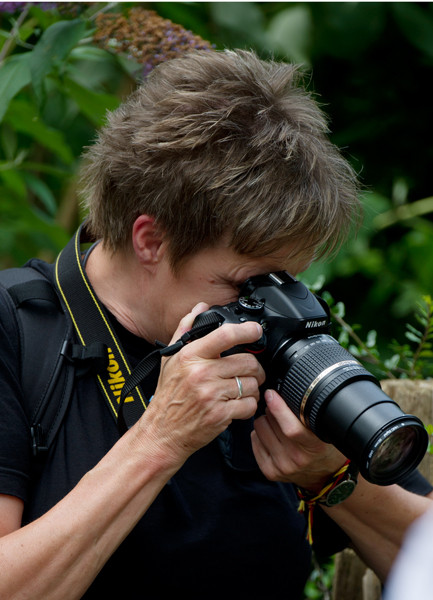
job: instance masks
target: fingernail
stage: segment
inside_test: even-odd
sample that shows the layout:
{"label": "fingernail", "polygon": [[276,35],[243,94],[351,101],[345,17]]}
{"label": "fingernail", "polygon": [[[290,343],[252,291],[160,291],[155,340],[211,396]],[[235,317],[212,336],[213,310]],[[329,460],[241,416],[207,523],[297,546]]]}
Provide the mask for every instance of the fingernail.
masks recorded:
{"label": "fingernail", "polygon": [[199,302],[199,303],[195,305],[191,311],[191,314],[195,316],[196,316],[205,310],[206,310],[207,306],[205,303],[201,302]]}
{"label": "fingernail", "polygon": [[268,405],[273,402],[274,396],[273,392],[271,389],[267,389],[266,391],[265,389],[264,397],[267,405]]}

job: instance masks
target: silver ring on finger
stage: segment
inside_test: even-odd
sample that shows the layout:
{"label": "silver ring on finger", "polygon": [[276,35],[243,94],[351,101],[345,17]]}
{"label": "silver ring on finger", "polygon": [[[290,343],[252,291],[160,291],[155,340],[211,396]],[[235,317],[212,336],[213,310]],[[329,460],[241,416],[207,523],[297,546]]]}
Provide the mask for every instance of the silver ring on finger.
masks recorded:
{"label": "silver ring on finger", "polygon": [[235,376],[235,378],[238,388],[238,394],[236,398],[237,399],[238,399],[242,398],[243,394],[243,387],[241,379],[237,376]]}

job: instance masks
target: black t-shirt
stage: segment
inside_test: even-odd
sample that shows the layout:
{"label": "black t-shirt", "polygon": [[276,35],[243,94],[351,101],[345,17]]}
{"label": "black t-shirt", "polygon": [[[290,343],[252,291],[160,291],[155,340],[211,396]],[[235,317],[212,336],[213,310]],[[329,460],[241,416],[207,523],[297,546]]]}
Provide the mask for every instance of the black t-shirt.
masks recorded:
{"label": "black t-shirt", "polygon": [[[250,469],[252,462],[249,434],[250,422],[238,422],[233,425],[232,438],[236,452],[231,464],[224,455],[224,436],[194,454],[164,488],[141,520],[104,567],[83,598],[90,599],[126,597],[131,600],[163,598],[175,593],[193,598],[281,598],[300,598],[310,569],[310,548],[306,538],[305,517],[297,512],[298,501],[292,485],[267,481],[257,469]],[[64,422],[51,448],[42,473],[37,481],[32,481],[32,463],[29,428],[25,412],[19,374],[19,341],[10,313],[0,304],[0,493],[14,495],[25,501],[24,523],[30,522],[47,511],[70,491],[87,471],[93,468],[119,438],[116,425],[92,376],[88,375],[77,380]],[[334,553],[345,545],[348,537],[318,508],[314,535],[322,552]],[[132,366],[153,349],[151,345],[129,333],[113,321]],[[52,267],[39,262],[39,268],[52,277]],[[41,340],[41,360],[44,343],[49,343],[49,332],[45,340]]]}

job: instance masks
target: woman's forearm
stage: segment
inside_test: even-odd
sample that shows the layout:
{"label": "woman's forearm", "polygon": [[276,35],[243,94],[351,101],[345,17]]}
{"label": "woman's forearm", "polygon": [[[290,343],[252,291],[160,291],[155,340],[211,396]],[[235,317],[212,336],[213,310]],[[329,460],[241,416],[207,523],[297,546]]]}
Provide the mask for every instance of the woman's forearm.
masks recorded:
{"label": "woman's forearm", "polygon": [[131,429],[94,468],[88,472],[71,492],[47,513],[32,523],[5,536],[0,539],[0,598],[11,600],[52,600],[56,599],[71,600],[81,598],[107,560],[145,512],[168,480],[182,464],[175,464],[171,457],[169,464],[162,452],[158,452],[151,440],[137,442],[135,432]]}
{"label": "woman's forearm", "polygon": [[353,495],[339,505],[332,508],[323,508],[328,514],[350,537],[354,547],[363,559],[377,574],[384,582],[399,550],[408,527],[427,509],[432,506],[432,500],[428,497],[418,496],[396,485],[382,487],[370,484],[360,476],[358,485]]}

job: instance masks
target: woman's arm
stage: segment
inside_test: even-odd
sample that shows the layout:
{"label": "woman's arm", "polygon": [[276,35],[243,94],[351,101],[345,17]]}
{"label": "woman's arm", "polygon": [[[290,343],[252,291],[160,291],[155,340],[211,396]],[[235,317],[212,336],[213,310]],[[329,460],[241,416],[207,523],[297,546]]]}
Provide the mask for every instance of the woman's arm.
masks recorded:
{"label": "woman's arm", "polygon": [[[47,513],[35,521],[2,537],[0,541],[0,597],[10,599],[76,599],[82,596],[106,561],[147,509],[166,482],[180,465],[170,464],[161,452],[159,456],[151,439],[146,442],[140,441],[136,430],[130,430],[95,468],[90,471],[66,497]],[[5,511],[2,515],[3,532],[7,527],[7,522],[17,524],[17,500],[11,502],[10,497],[4,497],[0,504]]]}
{"label": "woman's arm", "polygon": [[[226,428],[233,418],[250,418],[256,410],[259,397],[259,386],[264,382],[264,372],[253,356],[245,354],[220,358],[221,353],[238,344],[251,343],[261,336],[261,329],[255,322],[239,325],[227,325],[192,343],[165,361],[153,399],[142,418],[123,436],[93,469],[88,472],[71,492],[42,517],[19,529],[22,510],[22,502],[7,496],[1,497],[0,537],[0,598],[11,600],[72,600],[80,598],[108,559],[146,511],[166,483],[192,453],[208,443]],[[239,400],[235,376],[243,377],[245,395]],[[183,328],[193,320],[194,314],[183,320]]]}
{"label": "woman's arm", "polygon": [[400,549],[405,535],[411,524],[429,508],[433,505],[430,497],[420,496],[408,491],[397,485],[385,486],[372,485],[359,475],[357,487],[354,492],[347,500],[332,508],[322,507],[327,513],[350,537],[353,547],[366,564],[375,571],[381,580],[385,581],[391,567]]}

